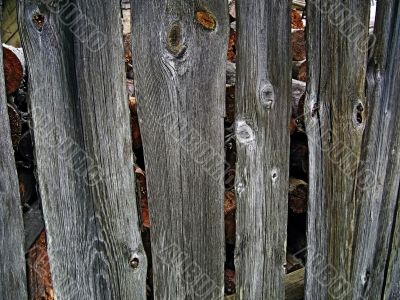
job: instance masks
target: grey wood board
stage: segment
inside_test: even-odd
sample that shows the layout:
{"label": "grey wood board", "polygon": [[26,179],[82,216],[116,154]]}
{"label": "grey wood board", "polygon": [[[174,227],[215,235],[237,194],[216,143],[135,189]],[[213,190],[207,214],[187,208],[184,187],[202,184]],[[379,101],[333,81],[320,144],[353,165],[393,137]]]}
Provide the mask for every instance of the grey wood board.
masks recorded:
{"label": "grey wood board", "polygon": [[[127,97],[125,93],[121,23],[119,16],[119,1],[76,1],[74,6],[66,6],[69,2],[19,1],[19,22],[29,69],[29,86],[35,143],[35,153],[39,191],[41,196],[46,227],[51,272],[55,295],[60,299],[144,299],[147,262],[141,242],[136,205]],[[79,25],[68,27],[68,21],[63,19],[73,7],[77,7]],[[114,37],[102,44],[104,35]]]}
{"label": "grey wood board", "polygon": [[236,126],[237,158],[235,187],[237,199],[237,208],[236,217],[237,229],[235,257],[236,271],[236,291],[238,299],[284,299],[285,286],[284,282],[286,253],[287,211],[289,172],[289,131],[288,127],[291,110],[292,97],[290,39],[290,1],[237,1],[237,69],[236,92]]}
{"label": "grey wood board", "polygon": [[223,294],[224,236],[223,204],[224,198],[224,133],[226,58],[229,25],[228,19],[227,1],[144,1],[134,0],[132,4],[132,37],[133,63],[138,103],[138,111],[144,148],[151,222],[151,234],[155,299],[221,299]]}
{"label": "grey wood board", "polygon": [[[18,179],[11,139],[10,127],[7,106],[4,75],[3,68],[3,58],[2,47],[0,47],[0,203],[0,299],[27,299],[26,284],[26,276],[24,250],[23,246],[24,242],[24,234],[23,227],[22,210],[19,192]],[[2,1],[0,1],[0,25],[2,22]]]}
{"label": "grey wood board", "polygon": [[378,1],[378,10],[374,33],[376,41],[371,50],[371,56],[367,73],[367,103],[368,117],[365,130],[358,173],[364,175],[358,178],[359,182],[355,194],[355,202],[359,203],[355,227],[354,257],[352,279],[352,299],[395,299],[400,296],[399,285],[400,280],[398,251],[398,224],[400,168],[400,126],[398,121],[400,117],[400,87],[398,83],[400,79],[400,9],[398,1],[390,0]]}
{"label": "grey wood board", "polygon": [[369,2],[363,0],[335,1],[312,0],[307,6],[307,25],[306,29],[308,56],[307,96],[305,106],[305,117],[309,148],[309,197],[307,242],[308,246],[308,261],[306,269],[306,290],[305,299],[335,299],[351,299],[351,276],[354,251],[352,247],[355,237],[354,225],[356,220],[357,210],[360,204],[353,197],[357,184],[359,164],[363,134],[367,116],[365,86],[367,59],[368,30]]}

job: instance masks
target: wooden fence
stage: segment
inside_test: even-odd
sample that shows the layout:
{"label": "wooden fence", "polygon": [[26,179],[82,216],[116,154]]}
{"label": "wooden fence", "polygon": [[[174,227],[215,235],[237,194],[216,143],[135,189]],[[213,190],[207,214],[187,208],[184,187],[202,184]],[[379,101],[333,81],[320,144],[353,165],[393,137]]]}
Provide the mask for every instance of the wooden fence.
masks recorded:
{"label": "wooden fence", "polygon": [[[119,1],[81,0],[70,1],[20,0],[18,7],[19,29],[29,69],[29,91],[34,134],[36,170],[46,229],[53,285],[57,299],[146,299],[147,259],[141,239],[136,203],[127,97],[124,82],[125,75]],[[365,0],[307,0],[308,79],[304,113],[309,146],[310,189],[308,203],[307,256],[304,299],[400,299],[400,151],[400,5],[398,0],[379,0],[374,34],[368,37],[369,2]],[[224,135],[226,56],[229,25],[227,1],[131,0],[133,67],[146,166],[151,228],[152,269],[155,299],[222,299],[224,292]],[[237,198],[236,271],[236,299],[285,299],[285,264],[290,137],[288,126],[291,108],[290,2],[278,0],[237,0],[236,138],[238,153],[235,189]],[[0,299],[27,299],[22,216],[6,106],[3,75],[0,71]]]}

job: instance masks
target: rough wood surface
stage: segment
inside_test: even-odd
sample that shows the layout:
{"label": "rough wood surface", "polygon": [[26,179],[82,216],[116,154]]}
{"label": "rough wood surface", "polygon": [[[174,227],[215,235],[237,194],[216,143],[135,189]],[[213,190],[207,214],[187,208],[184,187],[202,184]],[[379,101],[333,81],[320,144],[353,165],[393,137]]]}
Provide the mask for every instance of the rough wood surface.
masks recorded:
{"label": "rough wood surface", "polygon": [[400,10],[399,1],[391,0],[378,1],[378,8],[374,34],[376,39],[372,57],[370,61],[367,76],[368,117],[363,142],[359,174],[365,173],[368,177],[362,176],[359,180],[355,196],[355,203],[359,203],[355,225],[354,262],[352,277],[352,299],[400,299],[399,221],[399,193],[400,171],[400,105],[399,101],[400,91]]}
{"label": "rough wood surface", "polygon": [[364,46],[368,40],[369,0],[334,1],[312,0],[307,5],[307,45],[308,73],[307,96],[305,106],[305,116],[309,147],[309,191],[308,214],[308,263],[306,271],[306,292],[305,299],[315,299],[316,295],[321,299],[351,299],[351,292],[348,288],[351,281],[352,263],[354,256],[354,229],[358,206],[362,204],[353,198],[357,183],[357,178],[362,175],[357,173],[366,115],[365,81],[367,52]]}
{"label": "rough wood surface", "polygon": [[[14,153],[12,145],[6,98],[5,83],[3,69],[3,54],[0,46],[0,179],[0,279],[0,299],[27,299],[26,286],[25,260],[24,256],[23,239],[23,228],[22,211],[19,193],[17,172],[14,157]],[[0,0],[0,25],[2,22],[2,1]]]}
{"label": "rough wood surface", "polygon": [[73,6],[66,6],[69,2],[51,2],[54,6],[46,5],[47,1],[19,1],[19,21],[29,68],[29,86],[35,141],[37,175],[48,239],[48,250],[55,295],[58,299],[145,299],[145,281],[147,262],[141,242],[136,207],[131,142],[129,128],[129,111],[124,83],[124,65],[119,1],[76,1],[75,19],[79,17],[79,26],[67,28],[57,11],[64,10],[64,17]]}
{"label": "rough wood surface", "polygon": [[303,300],[304,298],[304,284],[305,270],[306,269],[302,268],[300,269],[290,273],[285,276],[285,299],[288,300]]}
{"label": "rough wood surface", "polygon": [[[285,275],[285,300],[302,300],[304,295],[304,280],[305,270],[306,269],[302,268],[300,269]],[[233,294],[233,295],[226,296],[225,295],[224,300],[234,300],[239,299],[237,294]]]}
{"label": "rough wood surface", "polygon": [[132,42],[139,117],[143,141],[148,187],[148,196],[152,228],[151,232],[154,276],[154,299],[220,299],[223,295],[224,238],[223,228],[224,220],[223,212],[224,192],[223,176],[224,170],[224,130],[223,125],[225,94],[226,59],[228,36],[228,1],[148,1],[134,0],[132,4]]}
{"label": "rough wood surface", "polygon": [[288,190],[289,172],[289,125],[291,106],[291,66],[290,43],[290,1],[277,1],[251,0],[253,1],[237,1],[237,24],[238,36],[237,47],[236,120],[236,136],[238,157],[236,170],[237,216],[237,236],[235,261],[237,270],[236,289],[238,299],[284,299],[284,287]]}

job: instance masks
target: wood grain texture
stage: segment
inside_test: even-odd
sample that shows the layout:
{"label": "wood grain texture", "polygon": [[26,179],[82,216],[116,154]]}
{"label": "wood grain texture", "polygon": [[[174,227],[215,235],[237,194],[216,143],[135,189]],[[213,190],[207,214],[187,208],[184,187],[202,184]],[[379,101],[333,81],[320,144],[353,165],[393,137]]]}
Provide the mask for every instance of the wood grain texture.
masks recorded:
{"label": "wood grain texture", "polygon": [[350,286],[354,250],[352,246],[355,238],[354,229],[359,204],[353,197],[357,185],[358,171],[363,133],[367,111],[366,106],[365,85],[367,53],[365,46],[368,40],[368,27],[369,1],[359,0],[348,0],[332,1],[312,0],[307,3],[307,23],[308,79],[305,112],[306,127],[309,145],[309,181],[308,224],[308,264],[306,270],[306,292],[305,299],[350,299],[352,294]]}
{"label": "wood grain texture", "polygon": [[[33,124],[35,136],[35,152],[37,168],[37,175],[48,239],[48,249],[55,294],[58,299],[145,299],[145,280],[147,263],[140,237],[136,207],[127,97],[125,93],[121,23],[119,16],[119,1],[76,1],[72,6],[70,2],[44,2],[33,0],[19,2],[19,23],[29,67],[29,86]],[[64,18],[75,8],[74,20]],[[66,24],[75,24],[68,29]]]}
{"label": "wood grain texture", "polygon": [[399,248],[399,235],[397,226],[398,218],[400,170],[400,105],[399,101],[400,93],[400,30],[400,7],[398,1],[390,0],[383,0],[378,2],[378,10],[374,33],[376,38],[372,56],[369,62],[367,77],[368,116],[363,141],[359,174],[368,173],[369,178],[361,177],[357,179],[364,181],[358,184],[354,202],[358,203],[355,227],[354,256],[352,279],[352,299],[396,299],[400,297]]}
{"label": "wood grain texture", "polygon": [[[0,47],[0,179],[0,279],[0,299],[8,300],[9,299],[27,299],[25,261],[23,243],[24,245],[24,234],[21,204],[18,185],[18,179],[14,157],[14,153],[12,145],[9,120],[7,107],[5,85],[3,69],[3,58],[2,47]],[[0,25],[2,22],[2,1],[0,0]]]}
{"label": "wood grain texture", "polygon": [[154,299],[222,299],[223,293],[224,237],[223,218],[224,186],[223,182],[224,164],[224,147],[223,124],[225,96],[226,58],[228,35],[228,14],[227,1],[222,0],[212,1],[144,1],[134,0],[132,4],[132,42],[139,117],[144,148],[150,209],[154,280]]}
{"label": "wood grain texture", "polygon": [[237,197],[237,232],[235,264],[237,269],[236,290],[239,299],[284,299],[284,287],[286,240],[288,186],[289,177],[289,131],[288,127],[291,108],[291,58],[289,45],[290,39],[290,1],[267,1],[254,0],[250,1],[237,1],[237,37],[236,128],[237,152],[236,180],[235,184]]}
{"label": "wood grain texture", "polygon": [[300,269],[285,275],[285,299],[288,300],[300,300],[304,299],[304,284],[305,270],[306,269],[302,268]]}

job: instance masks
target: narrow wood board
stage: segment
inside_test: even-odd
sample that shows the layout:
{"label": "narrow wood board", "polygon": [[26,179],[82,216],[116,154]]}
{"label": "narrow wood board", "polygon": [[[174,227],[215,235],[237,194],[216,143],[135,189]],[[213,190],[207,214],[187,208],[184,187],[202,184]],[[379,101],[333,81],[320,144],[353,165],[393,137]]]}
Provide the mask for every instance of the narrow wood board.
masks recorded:
{"label": "narrow wood board", "polygon": [[[22,215],[22,210],[18,185],[18,180],[11,138],[10,127],[7,106],[3,66],[3,58],[2,47],[0,47],[0,179],[0,277],[0,299],[8,300],[9,299],[27,299],[25,262],[24,251],[24,231]],[[0,25],[2,22],[2,1],[0,1]]]}
{"label": "narrow wood board", "polygon": [[286,252],[287,211],[289,172],[289,148],[290,138],[288,125],[291,109],[291,98],[292,92],[291,79],[290,30],[290,1],[277,1],[253,0],[249,1],[237,1],[237,70],[236,93],[236,125],[237,159],[235,188],[237,197],[237,233],[235,261],[237,273],[236,288],[238,299],[284,299],[284,283]]}
{"label": "narrow wood board", "polygon": [[133,0],[132,5],[132,37],[133,59],[139,116],[145,157],[151,225],[151,236],[153,264],[154,299],[221,299],[223,294],[224,236],[223,200],[224,196],[224,129],[223,124],[225,96],[226,59],[229,23],[227,1],[149,1]]}
{"label": "narrow wood board", "polygon": [[[29,86],[35,143],[35,153],[37,168],[37,175],[48,239],[48,250],[55,295],[58,299],[145,299],[146,293],[145,283],[147,260],[141,243],[136,204],[132,152],[129,125],[128,99],[125,93],[122,40],[119,1],[76,1],[74,6],[65,6],[70,3],[32,0],[19,2],[19,22],[29,69]],[[62,19],[72,7],[76,7],[75,22]],[[68,28],[69,23],[76,25]]]}
{"label": "narrow wood board", "polygon": [[306,290],[305,299],[351,299],[352,292],[348,288],[351,283],[352,262],[355,254],[352,248],[355,237],[355,224],[359,203],[353,198],[359,176],[358,172],[363,134],[367,116],[367,104],[365,92],[365,83],[367,60],[369,1],[359,0],[333,1],[313,0],[307,3],[307,28],[308,70],[307,93],[305,108],[305,116],[309,147],[309,174],[308,229],[307,237],[308,257],[306,272]]}
{"label": "narrow wood board", "polygon": [[368,116],[361,153],[361,162],[358,173],[367,175],[360,176],[355,195],[355,201],[358,205],[355,227],[354,257],[352,279],[352,299],[396,299],[400,298],[399,219],[400,146],[400,87],[399,83],[400,79],[400,9],[399,2],[394,0],[383,0],[378,3],[378,12],[375,24],[374,36],[376,40],[371,52],[372,53],[367,74],[367,84]]}

